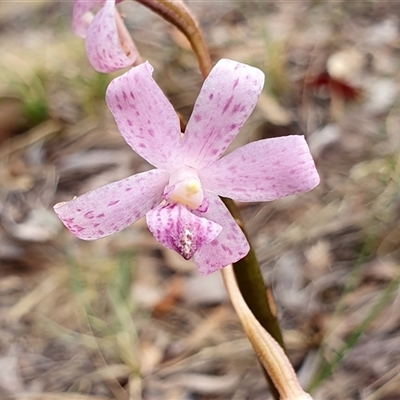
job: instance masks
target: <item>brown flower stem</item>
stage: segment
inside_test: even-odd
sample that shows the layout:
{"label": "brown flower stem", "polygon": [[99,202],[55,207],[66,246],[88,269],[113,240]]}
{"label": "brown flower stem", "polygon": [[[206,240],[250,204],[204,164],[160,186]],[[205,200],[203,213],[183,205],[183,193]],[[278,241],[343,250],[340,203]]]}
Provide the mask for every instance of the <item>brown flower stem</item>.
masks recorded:
{"label": "brown flower stem", "polygon": [[[272,295],[269,291],[269,296],[266,295],[268,289],[266,289],[258,262],[253,248],[250,245],[250,252],[242,259],[233,264],[233,267],[239,288],[246,302],[254,315],[261,324],[280,345],[284,349],[284,344],[282,335],[276,314],[276,309]],[[235,204],[231,199],[223,198],[223,201],[248,239],[240,213]]]}
{"label": "brown flower stem", "polygon": [[200,28],[197,20],[182,1],[178,0],[135,0],[150,9],[175,26],[184,34],[189,41],[194,52],[197,58],[201,74],[205,78],[211,70],[212,66],[210,56]]}
{"label": "brown flower stem", "polygon": [[[261,272],[254,250],[249,241],[250,247],[249,253],[242,259],[233,264],[233,270],[236,277],[235,285],[240,289],[241,295],[256,318],[262,326],[283,349],[284,347],[283,338],[276,314],[276,309],[272,295],[266,296],[266,290]],[[226,198],[222,198],[224,203],[248,239],[240,213],[234,202],[230,199]],[[275,399],[279,399],[279,392],[270,373],[262,363],[265,376],[269,385],[271,393]],[[224,270],[231,267],[229,266],[221,270],[225,281],[226,279]],[[229,295],[233,304],[232,293],[228,290]]]}
{"label": "brown flower stem", "polygon": [[222,269],[222,275],[231,300],[237,314],[242,324],[243,328],[253,347],[260,361],[267,372],[279,394],[281,400],[312,400],[311,396],[302,389],[298,381],[294,370],[283,349],[261,325],[255,317],[244,300],[238,286],[232,266],[230,265]]}

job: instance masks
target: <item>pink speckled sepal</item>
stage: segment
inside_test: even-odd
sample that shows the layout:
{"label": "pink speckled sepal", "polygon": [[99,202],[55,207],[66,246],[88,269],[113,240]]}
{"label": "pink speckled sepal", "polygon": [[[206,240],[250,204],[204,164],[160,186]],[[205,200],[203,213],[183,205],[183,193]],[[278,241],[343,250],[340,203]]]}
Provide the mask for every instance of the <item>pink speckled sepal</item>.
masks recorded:
{"label": "pink speckled sepal", "polygon": [[319,184],[320,179],[308,146],[303,136],[290,136],[267,139],[253,142],[236,150],[200,171],[199,175],[205,187],[221,196],[231,198],[237,201],[270,201],[290,195],[309,191]]}
{"label": "pink speckled sepal", "polygon": [[128,67],[134,63],[138,56],[137,50],[118,13],[115,7],[115,0],[106,0],[103,7],[100,9],[87,29],[86,48],[89,60],[94,68],[100,72],[112,72],[122,68]]}
{"label": "pink speckled sepal", "polygon": [[81,239],[88,240],[95,240],[116,233],[144,216],[148,210],[160,203],[163,190],[168,181],[168,174],[160,170],[151,170],[104,186],[89,192],[70,201],[56,204],[54,210],[58,216],[71,233]]}
{"label": "pink speckled sepal", "polygon": [[86,38],[88,28],[92,21],[94,17],[93,8],[100,7],[104,4],[105,0],[76,0],[73,7],[72,18],[72,28],[75,33],[82,38]]}
{"label": "pink speckled sepal", "polygon": [[206,79],[194,106],[193,112],[187,125],[183,142],[183,151],[185,155],[185,164],[194,168],[200,169],[210,164],[218,159],[233,140],[253,110],[255,106],[264,84],[264,73],[257,68],[231,60],[221,59],[214,67]]}
{"label": "pink speckled sepal", "polygon": [[120,132],[132,149],[154,166],[167,170],[171,172],[181,166],[182,162],[180,147],[180,126],[179,119],[173,107],[160,88],[152,77],[153,67],[146,62],[133,68],[110,83],[106,93],[107,104],[114,117]]}

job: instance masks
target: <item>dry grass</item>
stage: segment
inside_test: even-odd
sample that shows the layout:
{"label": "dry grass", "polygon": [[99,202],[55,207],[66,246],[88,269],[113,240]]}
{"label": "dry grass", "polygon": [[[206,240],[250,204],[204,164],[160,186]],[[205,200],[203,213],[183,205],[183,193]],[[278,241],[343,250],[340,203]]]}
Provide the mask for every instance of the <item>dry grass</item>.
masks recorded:
{"label": "dry grass", "polygon": [[[82,41],[69,31],[70,3],[0,3],[0,309],[0,397],[22,400],[172,399],[266,399],[265,380],[226,297],[219,274],[200,279],[192,265],[157,245],[142,221],[115,236],[91,243],[79,241],[62,227],[50,208],[53,204],[149,167],[125,145],[105,107],[103,95],[111,76],[97,74],[90,68],[84,54]],[[323,181],[313,192],[270,203],[240,205],[268,283],[273,289],[289,353],[304,386],[311,387],[316,400],[392,400],[400,398],[399,276],[400,156],[399,50],[398,3],[389,2],[224,2],[189,2],[204,27],[214,60],[225,56],[256,65],[269,74],[261,102],[234,145],[265,137],[301,133],[306,135]],[[165,23],[133,2],[122,3],[129,27],[143,56],[155,66],[155,77],[178,111],[188,117],[201,82],[195,61],[179,35]]]}

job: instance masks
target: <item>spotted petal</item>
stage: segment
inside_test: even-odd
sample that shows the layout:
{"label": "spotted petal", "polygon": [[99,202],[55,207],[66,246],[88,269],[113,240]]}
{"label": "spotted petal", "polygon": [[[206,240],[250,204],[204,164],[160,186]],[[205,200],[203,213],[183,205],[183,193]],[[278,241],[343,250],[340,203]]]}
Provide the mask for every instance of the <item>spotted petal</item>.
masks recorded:
{"label": "spotted petal", "polygon": [[208,244],[203,245],[194,255],[194,259],[199,269],[200,275],[207,275],[222,268],[243,258],[249,251],[249,245],[243,233],[227,209],[218,196],[210,192],[206,192],[206,197],[209,203],[208,210],[204,213],[194,212],[198,215],[200,215],[222,226],[222,231],[217,237]]}
{"label": "spotted petal", "polygon": [[72,28],[75,33],[82,38],[86,38],[87,30],[94,17],[92,10],[96,7],[102,6],[105,0],[76,0],[73,7],[72,20]]}
{"label": "spotted petal", "polygon": [[87,193],[68,202],[55,204],[54,210],[66,227],[77,237],[86,240],[95,240],[116,233],[144,216],[148,210],[159,204],[162,199],[163,190],[168,181],[168,174],[160,170],[151,170],[107,185]]}
{"label": "spotted petal", "polygon": [[179,120],[172,106],[152,77],[153,69],[149,63],[145,62],[112,81],[107,89],[106,98],[107,104],[115,119],[120,132],[132,149],[154,166],[165,169],[171,172],[181,165],[180,150],[180,125]]}
{"label": "spotted petal", "polygon": [[196,169],[200,169],[210,164],[219,158],[235,137],[253,110],[264,84],[264,75],[262,71],[256,68],[230,60],[223,59],[216,64],[205,81],[196,102],[190,119],[187,125],[183,142],[183,149],[185,156],[185,164]]}
{"label": "spotted petal", "polygon": [[115,7],[115,0],[106,0],[103,7],[100,9],[87,29],[86,46],[87,53],[89,60],[94,68],[100,72],[111,72],[132,65],[137,58],[137,51],[132,39]]}
{"label": "spotted petal", "polygon": [[207,167],[198,174],[205,188],[221,196],[231,198],[237,201],[271,201],[289,195],[308,191],[314,188],[319,182],[319,177],[307,144],[303,136],[289,136],[262,140],[251,143],[236,150]]}
{"label": "spotted petal", "polygon": [[216,223],[204,218],[197,216],[191,212],[184,206],[177,204],[167,204],[169,205],[159,206],[149,211],[146,215],[147,223],[150,231],[159,242],[168,248],[176,251],[186,259],[190,259],[197,250],[217,237],[223,228]]}

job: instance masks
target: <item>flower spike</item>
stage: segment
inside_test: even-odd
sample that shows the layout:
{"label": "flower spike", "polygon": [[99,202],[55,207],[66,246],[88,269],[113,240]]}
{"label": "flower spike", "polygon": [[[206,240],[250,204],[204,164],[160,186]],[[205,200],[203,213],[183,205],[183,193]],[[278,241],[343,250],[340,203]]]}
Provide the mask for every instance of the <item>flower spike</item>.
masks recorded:
{"label": "flower spike", "polygon": [[223,153],[239,131],[254,108],[264,82],[264,74],[256,68],[230,60],[222,60],[217,63],[204,83],[184,135],[180,131],[179,121],[172,106],[152,77],[153,68],[148,62],[133,68],[110,83],[106,95],[106,100],[122,135],[131,148],[157,168],[116,182],[95,190],[66,203],[61,203],[55,206],[56,213],[71,232],[82,239],[91,240],[115,233],[145,215],[150,230],[157,240],[165,246],[178,252],[186,259],[193,257],[202,275],[211,273],[244,257],[249,252],[249,245],[243,233],[218,196],[226,196],[241,201],[266,201],[310,190],[318,184],[319,177],[304,137],[294,136],[263,140],[249,144],[221,158]]}

